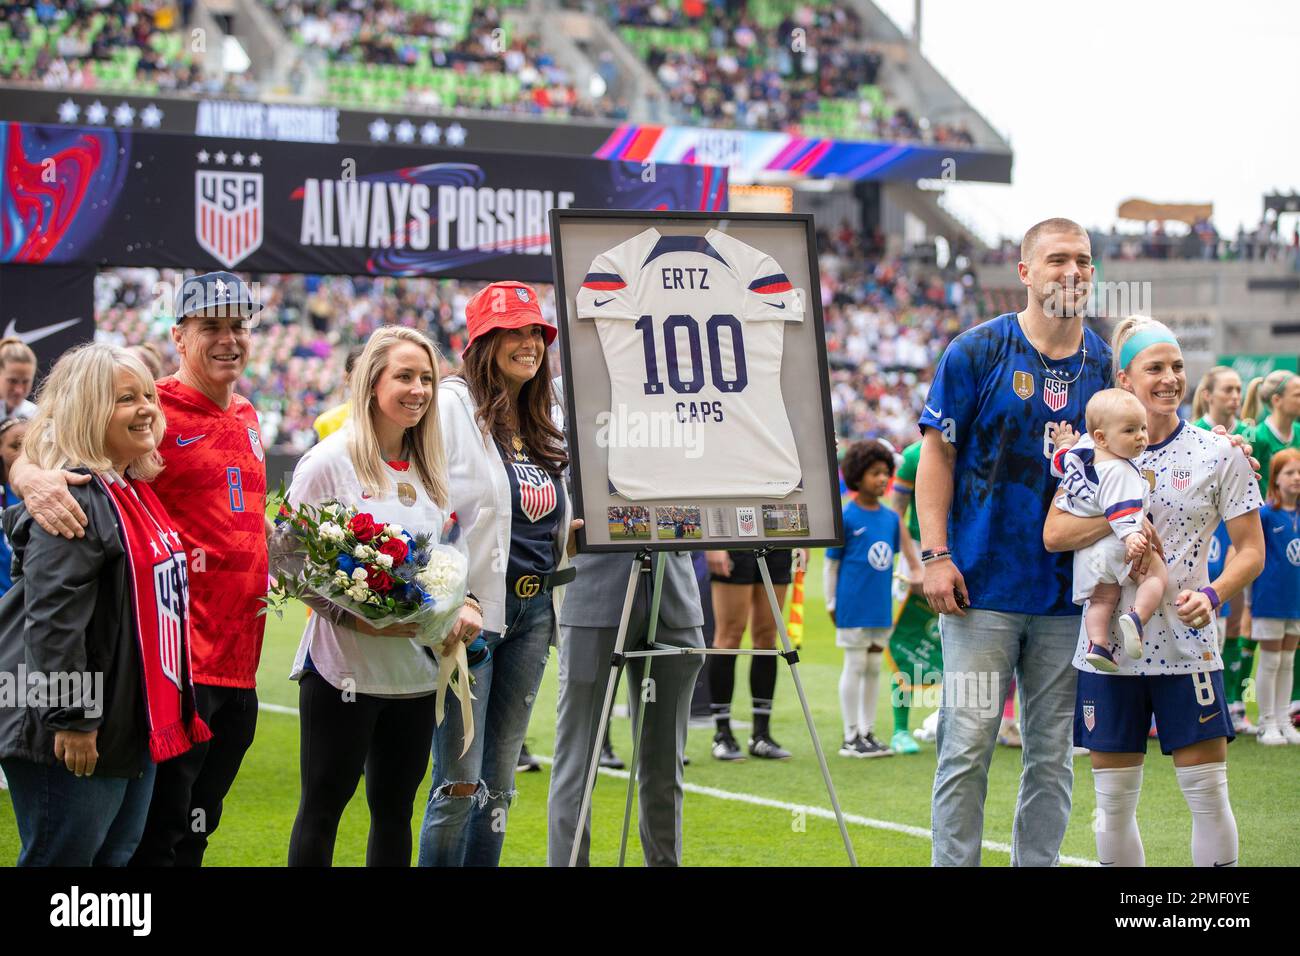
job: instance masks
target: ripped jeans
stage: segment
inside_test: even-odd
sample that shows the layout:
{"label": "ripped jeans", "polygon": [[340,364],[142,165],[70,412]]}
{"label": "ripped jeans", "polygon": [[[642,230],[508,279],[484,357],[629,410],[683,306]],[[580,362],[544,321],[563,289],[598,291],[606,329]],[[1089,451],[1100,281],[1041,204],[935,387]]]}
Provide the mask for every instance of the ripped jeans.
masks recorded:
{"label": "ripped jeans", "polygon": [[[475,738],[462,758],[463,730],[458,703],[453,699],[448,703],[443,724],[436,729],[433,746],[433,782],[420,834],[419,866],[498,866],[506,831],[508,811],[515,795],[514,777],[532,708],[546,665],[555,624],[551,593],[545,591],[525,600],[507,593],[505,634],[483,632],[493,656],[473,671]],[[451,786],[458,783],[477,785],[471,796],[451,796]]]}

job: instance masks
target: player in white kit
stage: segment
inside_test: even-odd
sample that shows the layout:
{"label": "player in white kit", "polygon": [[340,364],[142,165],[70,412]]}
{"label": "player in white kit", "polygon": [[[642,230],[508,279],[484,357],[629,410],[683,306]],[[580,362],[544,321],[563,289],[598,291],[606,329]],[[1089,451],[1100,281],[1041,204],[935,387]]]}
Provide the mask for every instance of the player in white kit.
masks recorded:
{"label": "player in white kit", "polygon": [[[1149,504],[1150,486],[1133,462],[1147,449],[1148,437],[1145,409],[1133,394],[1121,389],[1107,389],[1094,394],[1085,408],[1087,435],[1077,438],[1067,424],[1057,436],[1058,448],[1052,459],[1052,473],[1062,479],[1064,511],[1082,517],[1105,516],[1113,533],[1075,552],[1073,566],[1073,595],[1075,603],[1085,605],[1085,625],[1089,642],[1085,658],[1100,671],[1112,673],[1118,670],[1109,636],[1123,581],[1129,577],[1131,564],[1147,552],[1150,545],[1142,528]],[[1162,560],[1152,560],[1145,572],[1132,575],[1139,583],[1132,607],[1118,618],[1126,654],[1135,660],[1143,657],[1143,629],[1162,600],[1168,579]]]}

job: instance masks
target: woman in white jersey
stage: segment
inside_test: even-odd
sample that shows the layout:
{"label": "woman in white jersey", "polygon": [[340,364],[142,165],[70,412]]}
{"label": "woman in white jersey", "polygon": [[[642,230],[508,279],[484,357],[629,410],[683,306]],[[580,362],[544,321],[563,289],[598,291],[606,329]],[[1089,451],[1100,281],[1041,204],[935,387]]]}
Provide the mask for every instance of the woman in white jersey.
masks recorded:
{"label": "woman in white jersey", "polygon": [[[1084,661],[1085,632],[1074,661],[1080,672],[1076,697],[1075,744],[1090,749],[1099,815],[1094,829],[1102,865],[1142,866],[1145,860],[1136,820],[1149,723],[1154,713],[1162,752],[1172,755],[1177,778],[1192,814],[1192,859],[1197,866],[1235,866],[1238,856],[1237,830],[1228,797],[1226,747],[1234,736],[1224,697],[1215,612],[1257,576],[1263,565],[1263,540],[1258,511],[1262,503],[1249,460],[1225,437],[1190,426],[1177,416],[1187,385],[1181,349],[1169,329],[1152,320],[1136,316],[1122,320],[1113,334],[1116,385],[1134,393],[1147,410],[1150,445],[1136,463],[1152,487],[1151,516],[1166,559],[1169,582],[1165,602],[1147,625],[1143,659],[1122,659],[1118,673],[1102,675]],[[1053,507],[1044,528],[1044,543],[1050,551],[1074,550],[1106,534],[1105,519],[1082,519]],[[1220,521],[1225,521],[1235,551],[1216,580],[1208,581],[1207,562],[1210,542]],[[1123,601],[1130,601],[1133,584],[1129,581]]]}
{"label": "woman in white jersey", "polygon": [[[378,629],[328,601],[314,597],[305,601],[316,611],[307,622],[290,677],[300,682],[301,798],[290,841],[290,866],[330,866],[339,822],[363,775],[371,818],[366,861],[371,866],[410,866],[412,850],[411,821],[413,801],[427,768],[433,734],[437,666],[432,654],[414,640],[415,625]],[[315,446],[298,462],[288,494],[290,504],[318,505],[333,499],[384,524],[396,524],[414,536],[424,532],[438,538],[447,517],[448,483],[445,453],[436,403],[438,356],[430,340],[412,329],[390,325],[372,334],[351,377],[351,411],[347,424]],[[448,640],[470,640],[483,625],[477,603],[468,598]]]}

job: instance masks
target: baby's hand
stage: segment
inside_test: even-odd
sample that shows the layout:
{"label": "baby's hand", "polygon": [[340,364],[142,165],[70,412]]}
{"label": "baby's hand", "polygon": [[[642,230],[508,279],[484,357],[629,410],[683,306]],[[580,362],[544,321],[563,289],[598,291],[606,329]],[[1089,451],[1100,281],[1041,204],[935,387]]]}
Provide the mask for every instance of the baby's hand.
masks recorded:
{"label": "baby's hand", "polygon": [[1073,428],[1069,422],[1062,422],[1056,425],[1055,432],[1052,437],[1058,449],[1067,449],[1073,446],[1079,440],[1080,436]]}
{"label": "baby's hand", "polygon": [[1134,533],[1125,538],[1126,554],[1126,561],[1130,562],[1135,560],[1146,552],[1148,548],[1148,543],[1144,534],[1140,533]]}

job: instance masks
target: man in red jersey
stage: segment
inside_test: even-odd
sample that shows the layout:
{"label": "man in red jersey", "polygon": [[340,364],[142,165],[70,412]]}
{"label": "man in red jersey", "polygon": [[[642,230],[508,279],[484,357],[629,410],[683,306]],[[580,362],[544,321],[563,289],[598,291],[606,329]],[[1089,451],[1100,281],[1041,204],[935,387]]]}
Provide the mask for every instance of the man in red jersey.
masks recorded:
{"label": "man in red jersey", "polygon": [[[264,630],[259,600],[266,592],[268,569],[265,460],[256,411],[234,388],[248,360],[254,315],[261,309],[246,285],[230,272],[215,272],[185,280],[178,296],[172,337],[182,361],[178,373],[157,382],[159,403],[166,417],[166,433],[158,448],[167,464],[152,486],[181,534],[189,559],[191,655],[198,710],[213,732],[213,740],[159,765],[146,828],[131,865],[158,866],[200,866],[209,837],[218,825],[224,799],[253,740],[258,708],[255,683]],[[81,536],[86,519],[66,490],[67,482],[84,476],[17,465],[14,476],[28,496],[28,509],[47,532]]]}

